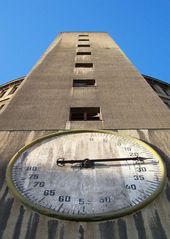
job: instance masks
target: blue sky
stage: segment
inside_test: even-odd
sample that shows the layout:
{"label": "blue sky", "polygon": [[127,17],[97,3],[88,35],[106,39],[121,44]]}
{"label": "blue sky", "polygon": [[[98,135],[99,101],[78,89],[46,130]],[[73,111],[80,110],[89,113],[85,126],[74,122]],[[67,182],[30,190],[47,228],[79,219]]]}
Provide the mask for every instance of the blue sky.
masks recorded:
{"label": "blue sky", "polygon": [[44,52],[49,45],[60,31],[107,31],[117,43],[141,73],[149,75],[170,83],[170,4],[170,0],[143,0],[139,1],[131,0],[88,0],[84,1],[70,0],[64,0],[60,1],[54,0],[16,0],[1,0],[0,5],[0,67],[0,85],[28,73]]}

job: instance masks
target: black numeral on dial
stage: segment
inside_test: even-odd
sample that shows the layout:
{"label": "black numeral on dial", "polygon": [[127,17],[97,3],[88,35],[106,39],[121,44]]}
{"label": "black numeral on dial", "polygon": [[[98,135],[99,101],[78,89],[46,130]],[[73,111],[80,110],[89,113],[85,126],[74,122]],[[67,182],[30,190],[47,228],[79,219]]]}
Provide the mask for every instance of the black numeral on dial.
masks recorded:
{"label": "black numeral on dial", "polygon": [[45,190],[44,193],[45,196],[54,196],[55,194],[55,190]]}
{"label": "black numeral on dial", "polygon": [[45,186],[45,182],[34,182],[34,187],[44,187]]}
{"label": "black numeral on dial", "polygon": [[70,202],[71,198],[70,196],[59,196],[58,200],[61,202]]}
{"label": "black numeral on dial", "polygon": [[144,180],[144,176],[142,175],[134,175],[134,180]]}
{"label": "black numeral on dial", "polygon": [[125,185],[126,189],[132,190],[136,190],[136,185],[135,184],[127,185],[129,184]]}

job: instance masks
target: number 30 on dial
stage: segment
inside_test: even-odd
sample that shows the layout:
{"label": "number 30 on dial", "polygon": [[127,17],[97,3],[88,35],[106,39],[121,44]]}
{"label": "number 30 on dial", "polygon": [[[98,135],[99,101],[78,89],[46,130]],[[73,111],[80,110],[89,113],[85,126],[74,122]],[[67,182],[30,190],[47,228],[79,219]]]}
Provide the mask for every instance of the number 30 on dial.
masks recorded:
{"label": "number 30 on dial", "polygon": [[12,159],[9,164],[7,170],[7,182],[9,187],[15,196],[25,205],[43,214],[58,218],[71,220],[86,221],[104,220],[129,214],[145,206],[157,196],[163,188],[165,180],[165,169],[161,158],[150,146],[143,142],[134,138],[107,131],[90,131],[68,131],[57,133],[38,139],[20,150]]}

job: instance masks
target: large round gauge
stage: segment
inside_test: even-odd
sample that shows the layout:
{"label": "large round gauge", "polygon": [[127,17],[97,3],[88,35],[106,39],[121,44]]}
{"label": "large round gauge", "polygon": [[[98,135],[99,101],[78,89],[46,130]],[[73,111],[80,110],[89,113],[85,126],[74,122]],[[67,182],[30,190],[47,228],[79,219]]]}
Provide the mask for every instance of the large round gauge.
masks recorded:
{"label": "large round gauge", "polygon": [[7,182],[9,187],[13,193],[22,203],[43,214],[54,217],[72,220],[103,220],[117,217],[131,213],[145,206],[157,196],[161,191],[164,185],[165,179],[165,172],[163,163],[159,155],[150,146],[143,142],[134,138],[107,131],[82,131],[67,131],[54,134],[38,139],[20,150],[12,159],[9,164],[7,170]]}

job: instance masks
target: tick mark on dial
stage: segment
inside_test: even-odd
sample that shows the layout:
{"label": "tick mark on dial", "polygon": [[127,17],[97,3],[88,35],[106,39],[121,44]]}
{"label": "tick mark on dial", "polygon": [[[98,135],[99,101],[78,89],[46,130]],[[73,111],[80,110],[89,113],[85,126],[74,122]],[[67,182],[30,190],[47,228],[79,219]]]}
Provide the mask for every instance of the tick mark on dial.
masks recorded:
{"label": "tick mark on dial", "polygon": [[136,204],[136,202],[132,200],[132,202],[135,206]]}
{"label": "tick mark on dial", "polygon": [[148,182],[152,185],[152,184],[157,185],[160,183],[158,181],[154,181],[146,180]]}
{"label": "tick mark on dial", "polygon": [[29,191],[33,189],[34,188],[30,188],[28,189],[23,191],[24,193]]}
{"label": "tick mark on dial", "polygon": [[153,190],[151,190],[150,188],[146,190],[147,193],[151,194],[155,191]]}
{"label": "tick mark on dial", "polygon": [[64,203],[62,203],[59,207],[57,211],[58,212],[60,212],[61,208],[62,208]]}
{"label": "tick mark on dial", "polygon": [[44,197],[42,198],[38,201],[40,203],[41,202],[46,198]]}

